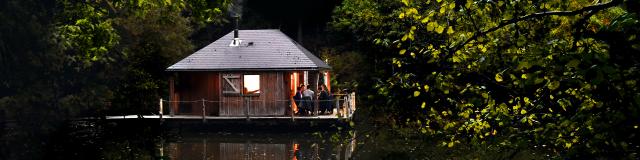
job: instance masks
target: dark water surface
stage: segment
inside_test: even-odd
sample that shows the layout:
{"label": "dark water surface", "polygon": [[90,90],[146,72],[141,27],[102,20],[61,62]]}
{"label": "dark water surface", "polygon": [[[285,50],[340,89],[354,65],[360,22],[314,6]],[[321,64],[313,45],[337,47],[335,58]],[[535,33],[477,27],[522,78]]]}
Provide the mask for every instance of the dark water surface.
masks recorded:
{"label": "dark water surface", "polygon": [[392,130],[387,127],[377,127],[364,124],[359,124],[367,127],[358,127],[349,130],[333,128],[317,131],[271,130],[254,130],[250,128],[244,131],[227,131],[223,129],[209,130],[187,129],[180,127],[173,127],[161,126],[157,123],[142,122],[138,123],[120,123],[89,121],[75,121],[67,124],[46,136],[10,129],[3,135],[2,152],[0,159],[181,159],[227,159],[231,160],[242,159],[371,159],[549,159],[548,155],[537,153],[521,147],[508,148],[476,147],[460,144],[453,148],[443,147],[438,141],[431,138]]}
{"label": "dark water surface", "polygon": [[46,157],[54,157],[54,159],[182,159],[227,159],[231,160],[252,159],[352,159],[355,148],[357,144],[355,131],[339,131],[334,128],[327,131],[298,131],[270,130],[238,131],[185,129],[187,127],[175,127],[159,126],[155,124],[141,123],[124,124],[120,123],[104,123],[84,121],[71,123],[68,127],[54,135],[53,139],[46,147]]}

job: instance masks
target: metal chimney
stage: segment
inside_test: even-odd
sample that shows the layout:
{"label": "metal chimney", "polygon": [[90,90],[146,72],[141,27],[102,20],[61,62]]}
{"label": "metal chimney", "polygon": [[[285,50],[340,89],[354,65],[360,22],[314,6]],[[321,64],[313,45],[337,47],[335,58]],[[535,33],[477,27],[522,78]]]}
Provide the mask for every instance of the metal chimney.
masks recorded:
{"label": "metal chimney", "polygon": [[237,16],[234,16],[235,20],[235,22],[234,37],[230,45],[231,46],[239,46],[241,42],[240,38],[239,37],[239,30],[238,32],[239,24],[239,18],[241,17]]}
{"label": "metal chimney", "polygon": [[235,16],[234,19],[235,17],[235,26],[234,35],[234,39],[240,38],[239,37],[238,33],[239,23],[239,16]]}
{"label": "metal chimney", "polygon": [[238,46],[241,44],[241,41],[239,37],[239,20],[242,15],[243,3],[244,0],[234,0],[229,8],[229,10],[230,16],[234,18],[235,20],[234,37],[230,45],[231,46],[233,47]]}

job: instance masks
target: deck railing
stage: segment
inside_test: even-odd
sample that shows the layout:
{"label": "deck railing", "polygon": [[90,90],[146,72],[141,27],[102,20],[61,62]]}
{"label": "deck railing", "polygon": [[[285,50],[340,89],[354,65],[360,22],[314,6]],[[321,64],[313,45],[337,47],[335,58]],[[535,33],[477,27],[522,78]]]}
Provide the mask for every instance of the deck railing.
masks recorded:
{"label": "deck railing", "polygon": [[[256,104],[264,106],[268,105],[283,106],[287,107],[283,113],[277,113],[276,116],[271,115],[270,117],[290,117],[293,122],[296,117],[305,116],[312,116],[319,117],[320,107],[323,102],[325,105],[329,104],[333,105],[331,108],[331,114],[328,116],[336,116],[341,118],[350,119],[356,108],[356,100],[355,93],[351,93],[347,94],[333,94],[333,99],[329,100],[302,100],[298,102],[298,104],[311,103],[311,108],[306,108],[311,112],[307,114],[301,114],[301,106],[295,105],[299,108],[294,108],[293,103],[296,103],[292,100],[283,99],[281,100],[254,100],[250,98],[246,98],[242,100],[235,100],[213,101],[202,98],[197,100],[187,101],[177,101],[160,99],[158,106],[159,108],[158,113],[161,120],[166,112],[171,114],[168,116],[180,115],[195,115],[193,109],[202,109],[199,115],[205,123],[209,113],[212,106],[218,106],[218,113],[222,107],[226,105],[242,103],[242,107],[244,108],[242,115],[236,114],[233,116],[224,115],[220,117],[238,117],[242,116],[246,118],[247,121],[250,121],[252,116],[256,118],[256,111],[252,110],[253,106],[251,106]],[[191,109],[188,114],[184,114],[180,109],[181,104],[189,104]],[[178,111],[174,110],[173,106],[177,106]],[[225,113],[229,113],[228,109]],[[229,107],[225,107],[224,108],[229,109]]]}

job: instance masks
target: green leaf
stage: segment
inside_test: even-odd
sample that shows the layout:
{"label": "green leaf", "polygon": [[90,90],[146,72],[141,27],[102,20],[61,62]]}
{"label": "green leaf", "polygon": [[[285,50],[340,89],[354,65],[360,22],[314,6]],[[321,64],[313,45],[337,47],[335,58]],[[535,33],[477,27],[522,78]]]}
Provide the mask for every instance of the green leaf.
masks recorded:
{"label": "green leaf", "polygon": [[570,61],[565,65],[568,67],[573,68],[577,68],[581,62],[580,61],[580,60],[575,59]]}
{"label": "green leaf", "polygon": [[553,81],[549,83],[548,82],[547,88],[551,90],[555,90],[556,89],[560,86],[560,82],[558,81]]}
{"label": "green leaf", "polygon": [[402,3],[406,6],[410,5],[409,4],[409,0],[402,0]]}
{"label": "green leaf", "polygon": [[449,26],[446,33],[449,34],[453,34],[454,32],[453,28],[451,27],[453,26]]}
{"label": "green leaf", "polygon": [[457,55],[453,55],[452,58],[453,62],[457,63],[462,61],[460,59],[460,56]]}
{"label": "green leaf", "polygon": [[442,34],[444,30],[444,27],[443,26],[439,26],[436,28],[436,32],[439,34]]}
{"label": "green leaf", "polygon": [[495,75],[495,80],[498,82],[502,82],[503,80],[502,74],[500,73],[499,73]]}
{"label": "green leaf", "polygon": [[520,70],[525,69],[529,69],[531,66],[531,64],[527,61],[521,61],[518,65],[517,69]]}
{"label": "green leaf", "polygon": [[544,82],[544,79],[542,78],[533,77],[535,78],[534,83],[535,85],[536,83],[536,85],[541,83]]}
{"label": "green leaf", "polygon": [[428,22],[430,20],[429,17],[426,17],[422,19],[421,22],[422,24],[423,22],[423,24]]}
{"label": "green leaf", "polygon": [[434,31],[435,29],[438,25],[436,22],[429,22],[427,25],[427,31]]}

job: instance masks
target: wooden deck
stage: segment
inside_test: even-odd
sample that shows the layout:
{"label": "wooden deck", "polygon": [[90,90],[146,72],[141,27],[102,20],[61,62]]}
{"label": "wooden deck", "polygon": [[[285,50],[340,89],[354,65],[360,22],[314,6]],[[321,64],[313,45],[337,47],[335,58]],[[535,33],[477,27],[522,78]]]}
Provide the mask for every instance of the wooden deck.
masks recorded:
{"label": "wooden deck", "polygon": [[[316,116],[297,116],[293,117],[287,116],[252,116],[247,119],[254,120],[292,120],[290,119],[299,120],[332,120],[349,119],[344,117],[339,117],[336,115],[320,115]],[[191,115],[176,115],[172,116],[168,115],[163,115],[161,119],[174,120],[182,119],[185,120],[203,120],[203,116]],[[227,117],[213,116],[205,116],[204,119],[209,120],[245,120],[248,118],[244,116]],[[126,115],[122,116],[107,116],[106,119],[109,120],[114,120],[135,119],[139,119],[137,115]],[[160,119],[160,115],[143,115],[143,119]]]}
{"label": "wooden deck", "polygon": [[190,130],[199,132],[238,131],[242,132],[258,130],[272,132],[311,131],[321,131],[338,130],[351,128],[350,117],[339,117],[335,115],[303,116],[289,117],[291,116],[253,116],[248,118],[243,116],[230,117],[208,116],[204,117],[195,115],[163,115],[161,119],[159,115],[143,115],[142,119],[135,115],[125,115],[123,116],[106,116],[106,122],[127,126],[158,125],[165,130]]}
{"label": "wooden deck", "polygon": [[[127,126],[130,125],[136,126],[145,125],[159,125],[165,129],[188,128],[198,130],[221,131],[237,130],[241,131],[256,130],[283,131],[326,130],[334,129],[339,130],[352,127],[354,124],[351,120],[356,108],[355,105],[355,93],[348,94],[335,94],[336,98],[336,106],[339,106],[333,110],[333,114],[327,115],[301,116],[288,116],[284,115],[284,110],[281,116],[263,116],[252,114],[247,114],[248,112],[244,112],[245,115],[239,114],[235,116],[211,116],[203,114],[201,115],[192,113],[171,115],[162,113],[172,113],[176,110],[165,111],[171,107],[165,108],[163,104],[174,102],[160,99],[159,102],[158,114],[144,115],[119,115],[107,116],[99,119],[87,118],[82,120],[104,120],[108,123],[114,123]],[[189,101],[188,103],[198,102],[203,104],[201,113],[205,113],[206,107],[205,102],[209,102],[204,99],[197,101]]]}

